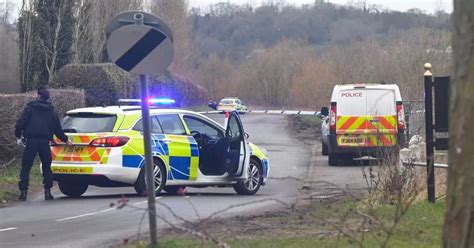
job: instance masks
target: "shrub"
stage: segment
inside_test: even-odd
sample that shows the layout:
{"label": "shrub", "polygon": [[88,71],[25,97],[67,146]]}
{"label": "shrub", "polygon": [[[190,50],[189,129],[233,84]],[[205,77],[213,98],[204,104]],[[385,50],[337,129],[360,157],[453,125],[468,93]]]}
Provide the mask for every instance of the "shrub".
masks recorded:
{"label": "shrub", "polygon": [[56,73],[51,83],[52,86],[58,88],[77,88],[84,89],[86,94],[86,106],[112,105],[116,105],[119,98],[130,98],[138,95],[138,85],[135,80],[131,77],[129,73],[110,63],[106,63],[102,64],[71,64],[64,67]]}
{"label": "shrub", "polygon": [[152,77],[150,81],[150,95],[157,97],[169,97],[175,99],[179,106],[189,106],[202,105],[207,103],[208,94],[206,90],[201,86],[197,84],[190,79],[184,76],[170,73],[166,73],[161,75]]}
{"label": "shrub", "polygon": [[[21,156],[21,149],[16,143],[16,139],[14,136],[14,130],[15,124],[20,115],[27,103],[36,99],[36,92],[29,92],[22,94],[4,94],[0,95],[0,120],[2,124],[2,128],[0,132],[0,163],[2,164],[9,161],[14,158]],[[68,110],[69,110],[85,106],[85,95],[83,90],[71,89],[63,90],[53,89],[50,90],[51,96],[51,101],[61,118]]]}

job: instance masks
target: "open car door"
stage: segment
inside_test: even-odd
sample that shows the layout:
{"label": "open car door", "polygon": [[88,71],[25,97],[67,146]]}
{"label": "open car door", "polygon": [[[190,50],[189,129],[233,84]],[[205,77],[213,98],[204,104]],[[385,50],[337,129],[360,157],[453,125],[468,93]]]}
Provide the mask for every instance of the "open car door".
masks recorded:
{"label": "open car door", "polygon": [[249,165],[250,157],[250,148],[246,133],[244,131],[242,123],[240,118],[236,111],[230,112],[229,118],[227,123],[226,134],[226,138],[228,142],[228,148],[226,156],[225,163],[226,171],[232,176],[238,179],[247,179],[247,169]]}

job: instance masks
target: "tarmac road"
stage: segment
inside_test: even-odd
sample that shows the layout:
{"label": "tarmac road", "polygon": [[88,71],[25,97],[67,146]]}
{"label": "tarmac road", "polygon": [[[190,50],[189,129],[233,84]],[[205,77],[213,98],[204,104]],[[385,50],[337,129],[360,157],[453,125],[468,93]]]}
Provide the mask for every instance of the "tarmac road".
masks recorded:
{"label": "tarmac road", "polygon": [[[121,240],[131,238],[140,232],[144,235],[148,227],[146,212],[146,198],[135,196],[133,188],[106,188],[90,187],[83,197],[75,199],[68,198],[61,194],[57,188],[52,191],[57,198],[53,201],[44,201],[42,195],[35,197],[30,197],[28,201],[19,203],[0,209],[0,247],[104,247],[121,242]],[[294,202],[302,185],[302,181],[283,177],[305,178],[311,158],[311,147],[293,137],[289,129],[286,117],[282,116],[254,115],[242,115],[245,130],[250,136],[251,142],[264,147],[268,150],[271,164],[270,178],[266,186],[262,187],[256,196],[238,196],[232,188],[205,188],[187,189],[186,196],[173,196],[164,194],[158,197],[158,202],[167,206],[178,216],[187,220],[196,220],[238,204],[251,203],[240,207],[234,208],[219,215],[221,217],[239,214],[254,214],[258,211],[264,211],[282,205],[274,201],[266,200],[271,198],[290,203]],[[157,212],[173,223],[182,223],[182,221],[173,217],[173,214],[163,207],[158,206]],[[129,200],[128,205],[121,210],[110,204],[115,203],[124,195]],[[225,115],[211,115],[211,117],[222,123]],[[159,228],[165,227],[164,221],[158,220]]]}

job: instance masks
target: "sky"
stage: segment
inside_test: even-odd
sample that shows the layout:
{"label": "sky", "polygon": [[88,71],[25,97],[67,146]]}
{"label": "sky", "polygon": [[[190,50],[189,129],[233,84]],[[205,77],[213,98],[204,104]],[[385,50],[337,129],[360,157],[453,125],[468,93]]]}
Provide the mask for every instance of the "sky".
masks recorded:
{"label": "sky", "polygon": [[[415,8],[425,11],[428,13],[433,13],[437,10],[442,9],[447,12],[452,12],[452,0],[365,0],[368,5],[377,5],[382,6],[382,8],[393,10],[404,11]],[[238,4],[246,4],[248,3],[252,5],[257,6],[263,3],[268,2],[268,0],[188,0],[191,7],[198,7],[204,10],[211,4],[222,2],[228,2]],[[285,3],[289,4],[300,5],[304,4],[313,3],[315,0],[285,0]],[[337,4],[347,4],[350,2],[354,2],[356,3],[361,0],[326,0],[326,1]]]}

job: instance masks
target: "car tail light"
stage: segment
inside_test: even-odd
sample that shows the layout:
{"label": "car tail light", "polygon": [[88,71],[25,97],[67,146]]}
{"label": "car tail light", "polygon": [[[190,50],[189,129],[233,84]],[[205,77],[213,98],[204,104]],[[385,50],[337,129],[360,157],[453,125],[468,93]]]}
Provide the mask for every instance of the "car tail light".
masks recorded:
{"label": "car tail light", "polygon": [[403,131],[404,133],[405,125],[405,116],[403,104],[402,102],[397,102],[396,107],[397,114],[398,132],[402,133]]}
{"label": "car tail light", "polygon": [[336,132],[336,122],[337,106],[335,102],[332,102],[331,105],[329,116],[329,125],[330,133],[335,134]]}
{"label": "car tail light", "polygon": [[125,145],[129,140],[129,138],[127,137],[118,136],[116,137],[105,137],[97,138],[91,141],[89,145],[91,146],[100,147],[117,147]]}

